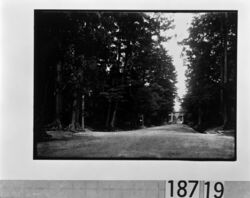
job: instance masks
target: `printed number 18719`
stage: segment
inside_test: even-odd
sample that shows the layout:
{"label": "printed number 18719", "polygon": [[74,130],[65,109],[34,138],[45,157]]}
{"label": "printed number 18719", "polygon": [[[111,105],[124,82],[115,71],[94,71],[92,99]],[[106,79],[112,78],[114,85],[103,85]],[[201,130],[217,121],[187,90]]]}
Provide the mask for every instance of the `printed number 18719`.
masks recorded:
{"label": "printed number 18719", "polygon": [[224,184],[223,182],[213,181],[206,181],[188,180],[190,181],[183,180],[177,181],[171,180],[167,182],[167,198],[223,198],[224,192]]}

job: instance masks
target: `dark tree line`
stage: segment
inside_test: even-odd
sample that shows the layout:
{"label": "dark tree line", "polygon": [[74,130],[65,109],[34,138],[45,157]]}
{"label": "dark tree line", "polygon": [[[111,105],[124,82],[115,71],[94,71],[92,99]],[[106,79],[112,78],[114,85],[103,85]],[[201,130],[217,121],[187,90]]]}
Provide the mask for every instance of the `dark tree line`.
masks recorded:
{"label": "dark tree line", "polygon": [[171,28],[171,22],[157,14],[153,16],[145,13],[108,12],[48,11],[35,11],[35,62],[34,85],[34,126],[36,134],[45,127],[57,129],[82,130],[87,126],[97,130],[131,129],[146,125],[157,125],[166,121],[168,115],[173,109],[174,100],[176,93],[176,75],[172,60],[162,45],[166,38],[161,37],[160,32]]}
{"label": "dark tree line", "polygon": [[189,30],[190,34],[187,39],[183,40],[184,50],[187,56],[187,70],[186,74],[187,80],[187,87],[188,91],[183,101],[182,107],[187,112],[186,117],[186,121],[200,130],[204,130],[207,128],[217,126],[223,126],[224,129],[230,129],[235,128],[236,122],[236,77],[237,55],[237,12],[221,12],[213,13],[214,12],[197,15],[193,20]]}

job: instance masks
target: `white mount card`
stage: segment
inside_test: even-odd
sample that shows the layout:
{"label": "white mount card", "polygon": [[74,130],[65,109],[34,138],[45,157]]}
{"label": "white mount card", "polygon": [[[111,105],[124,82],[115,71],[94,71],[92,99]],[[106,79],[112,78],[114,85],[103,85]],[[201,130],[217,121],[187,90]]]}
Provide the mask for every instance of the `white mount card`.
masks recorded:
{"label": "white mount card", "polygon": [[[223,4],[216,0],[206,0],[201,3],[196,0],[171,2],[163,0],[116,1],[112,0],[101,1],[97,0],[46,1],[40,0],[3,0],[0,4],[0,110],[0,180],[166,180],[166,198],[224,198],[224,181],[250,181],[250,125],[248,113],[250,109],[249,77],[250,72],[248,52],[250,51],[249,4],[241,0],[230,0]],[[188,84],[192,93],[185,103],[190,111],[174,110],[174,106],[183,102],[184,94],[179,97],[176,92],[181,90],[178,84],[181,80],[184,86]],[[192,65],[185,65],[184,56],[193,61]],[[228,123],[229,131],[223,127],[222,119]],[[223,94],[228,97],[228,101],[220,102]],[[185,73],[196,80],[185,79]],[[185,42],[189,47],[180,47]],[[212,57],[210,63],[206,56]],[[183,71],[190,66],[191,70]],[[189,37],[191,29],[193,34]]]}

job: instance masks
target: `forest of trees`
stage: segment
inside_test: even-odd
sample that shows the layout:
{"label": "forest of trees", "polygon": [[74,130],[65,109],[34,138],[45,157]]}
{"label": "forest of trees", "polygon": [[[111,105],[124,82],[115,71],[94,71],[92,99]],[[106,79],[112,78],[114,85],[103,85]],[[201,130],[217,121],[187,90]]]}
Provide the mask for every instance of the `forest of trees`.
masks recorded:
{"label": "forest of trees", "polygon": [[97,130],[107,131],[121,129],[132,129],[144,126],[158,125],[167,121],[168,115],[173,109],[176,92],[176,74],[172,59],[162,45],[168,38],[161,37],[161,32],[172,28],[172,22],[156,13],[130,12],[91,12],[69,11],[39,11],[35,12],[35,38],[34,103],[34,126],[35,136],[39,138],[41,131],[47,128],[59,130],[67,129],[72,131],[83,130],[87,127]]}
{"label": "forest of trees", "polygon": [[202,131],[210,127],[221,126],[225,129],[235,129],[236,123],[236,80],[237,58],[237,12],[214,12],[198,14],[193,20],[188,32],[190,33],[189,37],[181,42],[184,48],[184,52],[187,57],[186,63],[187,67],[186,75],[187,79],[187,93],[183,100],[182,107],[186,113],[186,122],[188,123],[198,130]]}

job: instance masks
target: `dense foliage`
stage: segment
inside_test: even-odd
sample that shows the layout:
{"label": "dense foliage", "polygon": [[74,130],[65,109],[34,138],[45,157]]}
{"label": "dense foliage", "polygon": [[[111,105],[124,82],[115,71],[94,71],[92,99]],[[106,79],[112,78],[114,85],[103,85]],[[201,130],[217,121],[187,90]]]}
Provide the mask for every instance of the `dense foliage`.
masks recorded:
{"label": "dense foliage", "polygon": [[173,110],[173,105],[176,92],[176,75],[172,60],[162,45],[167,39],[160,36],[161,32],[171,28],[171,22],[158,14],[115,12],[89,12],[65,11],[61,12],[47,11],[35,11],[35,56],[34,113],[35,131],[45,127],[53,127],[57,129],[68,128],[72,130],[83,129],[85,125],[95,129],[106,130],[135,128],[145,125],[155,125],[163,123],[167,119],[167,115]]}
{"label": "dense foliage", "polygon": [[218,13],[205,13],[197,15],[193,20],[189,32],[190,34],[188,38],[182,41],[187,58],[187,70],[186,74],[187,80],[187,87],[188,91],[185,97],[182,105],[183,109],[187,112],[186,117],[186,121],[201,130],[203,130],[209,127],[222,126],[225,128],[234,128],[236,120],[236,76],[237,54],[237,12],[220,12]]}

